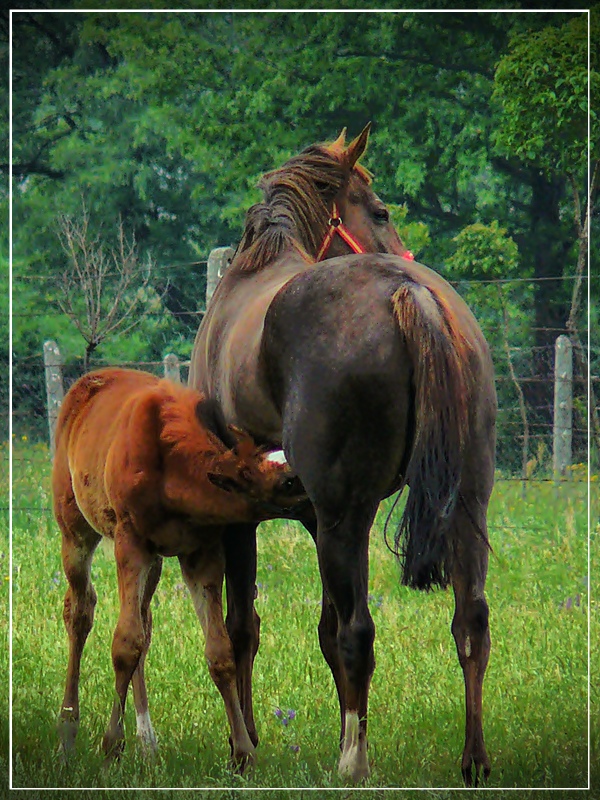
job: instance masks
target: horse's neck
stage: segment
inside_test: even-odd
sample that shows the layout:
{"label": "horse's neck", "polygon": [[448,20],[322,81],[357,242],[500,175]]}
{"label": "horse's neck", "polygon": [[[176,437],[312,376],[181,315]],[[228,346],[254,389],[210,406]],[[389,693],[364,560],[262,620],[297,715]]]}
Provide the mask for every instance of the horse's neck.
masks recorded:
{"label": "horse's neck", "polygon": [[216,353],[227,353],[230,345],[236,350],[234,341],[242,325],[247,331],[246,346],[247,354],[259,340],[265,316],[273,298],[288,281],[299,273],[316,267],[306,260],[293,248],[281,256],[269,266],[254,273],[235,272],[235,263],[224,276],[218,286],[197,334],[191,359],[189,385],[204,392],[209,396],[218,396],[221,378]]}

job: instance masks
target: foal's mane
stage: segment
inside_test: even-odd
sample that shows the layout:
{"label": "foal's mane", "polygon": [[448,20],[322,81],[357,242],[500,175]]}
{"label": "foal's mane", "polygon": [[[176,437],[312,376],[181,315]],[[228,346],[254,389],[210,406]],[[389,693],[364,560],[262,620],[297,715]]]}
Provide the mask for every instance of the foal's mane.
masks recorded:
{"label": "foal's mane", "polygon": [[[352,170],[344,156],[343,150],[330,146],[311,145],[299,154],[291,158],[280,168],[267,173],[260,180],[258,186],[263,191],[264,199],[250,208],[246,215],[244,232],[230,268],[245,272],[258,272],[273,261],[282,253],[294,247],[298,248],[312,261],[327,231],[331,203],[348,183]],[[353,169],[367,183],[371,182],[369,172],[358,164]]]}
{"label": "foal's mane", "polygon": [[160,407],[160,418],[161,426],[160,441],[174,451],[188,459],[205,458],[220,455],[226,450],[226,446],[219,440],[218,436],[204,426],[198,415],[198,405],[204,398],[199,392],[166,380],[161,380],[158,385],[161,400]]}

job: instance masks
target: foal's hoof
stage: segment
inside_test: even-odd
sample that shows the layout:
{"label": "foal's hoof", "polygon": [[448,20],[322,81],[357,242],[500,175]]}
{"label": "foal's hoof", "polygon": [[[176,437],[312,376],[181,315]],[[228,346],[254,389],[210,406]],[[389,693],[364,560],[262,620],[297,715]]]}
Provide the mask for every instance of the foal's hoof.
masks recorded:
{"label": "foal's hoof", "polygon": [[62,760],[66,761],[75,749],[75,741],[79,725],[79,720],[78,715],[75,715],[72,708],[63,708],[60,713],[57,724],[57,729],[59,740],[59,754]]}
{"label": "foal's hoof", "polygon": [[338,770],[340,776],[348,781],[349,783],[358,784],[370,777],[370,770],[367,764],[356,764],[345,766],[341,761]]}

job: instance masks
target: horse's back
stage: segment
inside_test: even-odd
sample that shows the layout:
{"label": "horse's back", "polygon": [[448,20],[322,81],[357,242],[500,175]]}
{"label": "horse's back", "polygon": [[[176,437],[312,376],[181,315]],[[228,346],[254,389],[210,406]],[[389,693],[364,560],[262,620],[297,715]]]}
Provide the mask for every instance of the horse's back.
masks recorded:
{"label": "horse's back", "polygon": [[57,422],[56,433],[57,446],[61,444],[64,435],[71,431],[73,427],[80,428],[84,421],[92,415],[98,418],[98,425],[102,416],[114,421],[115,412],[132,393],[157,385],[160,379],[146,372],[116,368],[107,368],[90,372],[78,379],[69,390],[63,401]]}

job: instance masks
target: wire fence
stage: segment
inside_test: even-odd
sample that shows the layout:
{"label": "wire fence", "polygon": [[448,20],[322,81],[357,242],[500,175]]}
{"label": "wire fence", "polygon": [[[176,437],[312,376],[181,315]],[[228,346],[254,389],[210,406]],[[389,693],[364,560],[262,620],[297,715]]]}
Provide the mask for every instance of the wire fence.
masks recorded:
{"label": "wire fence", "polygon": [[[497,374],[496,381],[499,404],[497,423],[497,464],[501,476],[508,479],[525,480],[545,478],[551,479],[554,427],[554,376],[516,375],[516,381],[523,391],[531,390],[531,396],[525,407],[525,416],[515,388],[515,379],[505,374]],[[36,376],[36,385],[19,385],[14,388],[12,421],[13,435],[18,440],[48,441],[48,404],[39,398],[45,394],[44,375],[48,368],[57,367],[63,370],[64,392],[83,372],[82,360],[72,360],[64,364],[60,361],[44,363],[42,356],[31,356],[24,359],[17,359],[14,365],[14,374],[18,376],[26,362],[27,374]],[[568,432],[572,440],[571,464],[587,463],[590,443],[587,410],[588,387],[584,376],[575,376],[572,386],[573,410]],[[166,374],[165,360],[132,361],[120,362],[97,358],[92,367],[121,366],[145,370],[160,376]],[[186,382],[190,362],[171,357],[178,380]],[[600,392],[600,376],[592,376],[590,382]],[[545,348],[547,357],[552,359],[554,347]],[[525,436],[528,441],[528,453],[523,453]],[[532,358],[532,352],[530,348],[525,364]]]}
{"label": "wire fence", "polygon": [[[527,286],[551,282],[570,287],[576,276],[561,276],[449,281],[472,304],[470,289],[477,290],[474,312],[480,320],[491,348],[496,370],[496,385],[499,402],[497,429],[497,463],[500,477],[510,480],[552,480],[555,378],[554,374],[555,339],[566,332],[564,325],[533,325],[533,313],[525,321],[522,316],[508,320],[497,309],[490,311],[499,294],[514,286],[515,292],[524,292]],[[12,426],[16,440],[48,441],[48,417],[44,375],[51,363],[44,364],[41,343],[37,354],[13,352]],[[588,398],[600,392],[600,345],[594,338],[587,354],[591,372],[589,382],[586,365],[575,363],[571,391],[572,411],[567,433],[571,440],[571,464],[588,463],[591,441],[588,414]],[[162,359],[117,362],[95,357],[90,366],[124,366],[147,370],[158,375],[164,374],[165,367]],[[83,373],[83,358],[70,357],[61,364],[65,391]],[[180,308],[175,316],[188,320],[190,329],[196,328],[204,314],[203,309]],[[13,292],[20,282],[53,281],[54,276],[13,274]],[[161,274],[168,276],[168,267],[193,266],[209,268],[214,251],[208,260],[161,266]],[[21,319],[31,316],[31,312],[20,308],[16,302],[11,323],[17,327]],[[587,322],[583,315],[578,337],[585,343],[588,339]],[[182,358],[178,368],[181,381],[187,381],[187,362]],[[144,317],[165,317],[166,309],[146,312]],[[55,315],[67,326],[67,318],[57,310]],[[592,448],[594,466],[598,456]],[[485,305],[489,295],[490,307]]]}

